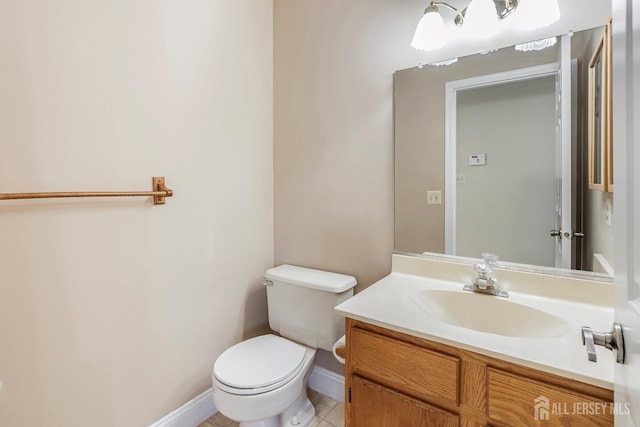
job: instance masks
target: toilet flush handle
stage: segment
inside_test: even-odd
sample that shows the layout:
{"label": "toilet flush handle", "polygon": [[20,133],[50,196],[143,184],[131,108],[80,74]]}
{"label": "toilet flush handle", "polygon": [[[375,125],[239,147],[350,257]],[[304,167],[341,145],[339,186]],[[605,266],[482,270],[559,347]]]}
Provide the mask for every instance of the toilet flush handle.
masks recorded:
{"label": "toilet flush handle", "polygon": [[272,286],[274,285],[273,281],[269,280],[264,280],[263,283],[264,286]]}

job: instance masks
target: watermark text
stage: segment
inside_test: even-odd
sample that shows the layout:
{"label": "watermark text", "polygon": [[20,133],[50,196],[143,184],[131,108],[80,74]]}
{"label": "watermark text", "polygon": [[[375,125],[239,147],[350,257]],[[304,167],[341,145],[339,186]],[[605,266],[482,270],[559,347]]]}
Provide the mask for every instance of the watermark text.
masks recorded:
{"label": "watermark text", "polygon": [[534,402],[534,419],[539,420],[549,420],[551,416],[583,415],[586,416],[611,415],[626,415],[630,414],[630,403],[608,402],[595,402],[591,401],[577,402],[560,402],[552,401],[545,396],[541,395],[536,398]]}

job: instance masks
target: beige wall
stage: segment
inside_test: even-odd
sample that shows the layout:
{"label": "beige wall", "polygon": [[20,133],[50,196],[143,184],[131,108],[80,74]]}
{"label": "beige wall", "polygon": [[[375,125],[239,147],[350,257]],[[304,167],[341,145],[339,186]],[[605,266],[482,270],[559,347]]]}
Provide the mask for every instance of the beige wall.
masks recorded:
{"label": "beige wall", "polygon": [[[414,13],[422,11],[425,4],[416,0],[401,2],[390,0],[274,0],[274,156],[275,264],[288,263],[354,275],[358,282],[356,291],[363,289],[390,272],[393,245],[393,71],[419,62],[419,57],[409,45],[417,21]],[[317,357],[317,364],[339,372],[343,369],[328,352],[320,351]]]}
{"label": "beige wall", "polygon": [[0,202],[0,426],[140,426],[150,424],[210,387],[212,362],[226,347],[266,327],[266,298],[261,284],[262,271],[273,264],[272,127],[272,1],[235,0],[225,1],[60,0],[53,2],[30,0],[3,3],[0,24],[0,192],[82,190],[148,189],[152,175],[164,175],[176,195],[163,206],[153,206],[148,198]]}
{"label": "beige wall", "polygon": [[360,290],[389,273],[393,243],[393,73],[403,62],[408,63],[416,54],[408,45],[416,20],[414,15],[418,2],[398,2],[387,0],[357,0],[348,2],[335,0],[275,0],[274,25],[274,91],[274,150],[275,256],[276,264],[284,262],[355,275]]}

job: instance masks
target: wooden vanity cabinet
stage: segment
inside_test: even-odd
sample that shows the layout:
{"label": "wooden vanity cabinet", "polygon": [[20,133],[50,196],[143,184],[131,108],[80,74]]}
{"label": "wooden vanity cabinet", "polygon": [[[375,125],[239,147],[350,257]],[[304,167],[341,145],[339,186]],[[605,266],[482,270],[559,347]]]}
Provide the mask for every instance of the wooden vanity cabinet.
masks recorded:
{"label": "wooden vanity cabinet", "polygon": [[350,425],[359,426],[428,427],[426,426],[455,427],[459,426],[459,416],[405,395],[397,392],[392,389],[367,380],[358,376],[353,376],[351,383],[351,406],[350,410],[351,420]]}
{"label": "wooden vanity cabinet", "polygon": [[[613,426],[612,404],[614,392],[601,388],[427,340],[400,333],[359,321],[347,319],[345,423],[347,427],[417,427],[554,426]],[[548,419],[540,421],[533,416],[537,413],[541,420],[548,414]]]}

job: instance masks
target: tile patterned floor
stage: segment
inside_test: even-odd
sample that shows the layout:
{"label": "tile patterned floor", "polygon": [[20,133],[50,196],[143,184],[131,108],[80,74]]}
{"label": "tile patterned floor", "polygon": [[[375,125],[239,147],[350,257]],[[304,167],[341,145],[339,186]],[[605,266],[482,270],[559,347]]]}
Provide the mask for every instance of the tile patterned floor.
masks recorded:
{"label": "tile patterned floor", "polygon": [[[344,427],[344,403],[336,401],[328,397],[308,388],[308,395],[316,410],[316,415],[310,427]],[[197,427],[237,427],[238,423],[229,419],[218,413]]]}

